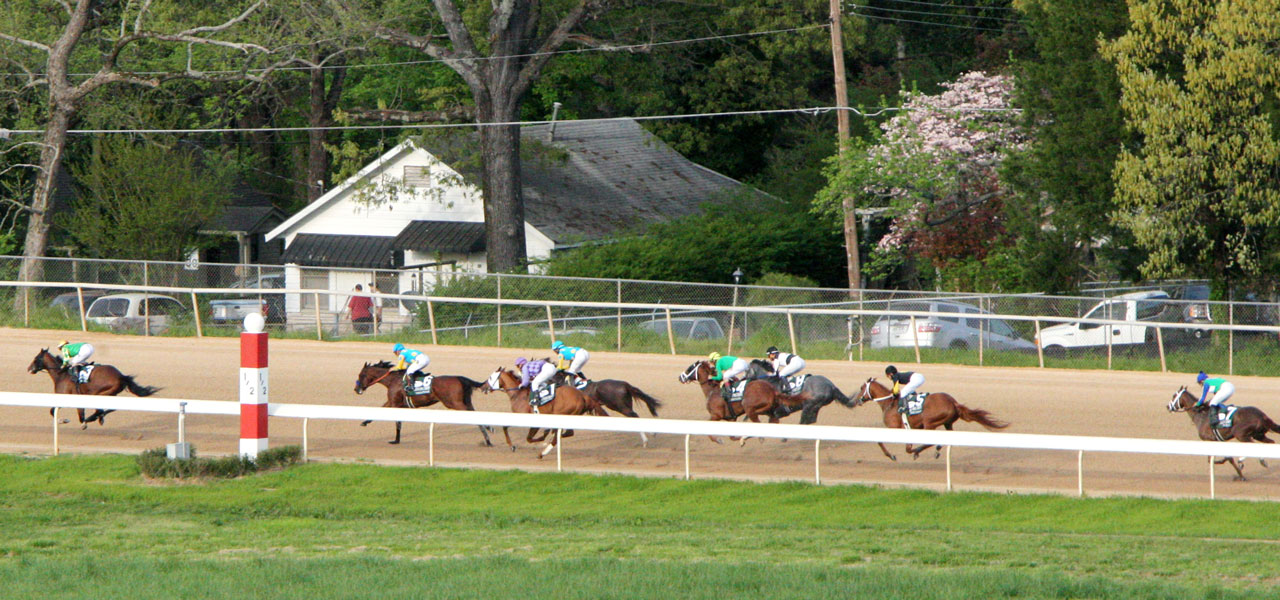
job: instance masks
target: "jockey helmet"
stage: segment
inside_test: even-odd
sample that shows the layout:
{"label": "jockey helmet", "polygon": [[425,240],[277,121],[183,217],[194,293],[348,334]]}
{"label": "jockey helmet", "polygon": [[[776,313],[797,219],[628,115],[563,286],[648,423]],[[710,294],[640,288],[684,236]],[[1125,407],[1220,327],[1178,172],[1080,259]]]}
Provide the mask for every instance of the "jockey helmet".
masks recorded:
{"label": "jockey helmet", "polygon": [[60,349],[68,345],[70,342],[66,340],[62,340],[58,346],[59,350]]}
{"label": "jockey helmet", "polygon": [[774,346],[770,346],[766,351],[766,355],[771,355],[779,353],[778,347]]}
{"label": "jockey helmet", "polygon": [[520,357],[515,360],[515,364],[517,368],[521,368],[522,367],[528,362],[526,358],[522,357]]}
{"label": "jockey helmet", "polygon": [[721,355],[717,352],[712,352],[708,355],[708,359],[713,363],[720,361]]}
{"label": "jockey helmet", "polygon": [[887,375],[893,375],[899,373],[896,367],[892,365],[886,366],[885,373]]}
{"label": "jockey helmet", "polygon": [[1204,382],[1208,378],[1207,374],[1202,371],[1197,375],[1196,382],[1199,384]]}
{"label": "jockey helmet", "polygon": [[393,353],[398,354],[404,350],[405,350],[405,346],[401,343],[396,343],[393,347]]}
{"label": "jockey helmet", "polygon": [[557,351],[565,347],[565,344],[561,341],[557,341],[552,344],[551,349]]}

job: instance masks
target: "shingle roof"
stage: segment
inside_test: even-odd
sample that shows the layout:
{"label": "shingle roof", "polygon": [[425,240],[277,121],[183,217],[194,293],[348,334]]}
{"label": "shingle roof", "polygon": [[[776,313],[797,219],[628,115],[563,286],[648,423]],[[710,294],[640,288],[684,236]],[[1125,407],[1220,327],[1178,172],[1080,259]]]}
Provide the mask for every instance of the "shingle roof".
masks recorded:
{"label": "shingle roof", "polygon": [[482,251],[485,247],[485,224],[480,222],[434,221],[419,220],[411,222],[394,240],[393,249],[400,250],[453,252],[472,253]]}
{"label": "shingle roof", "polygon": [[[215,219],[200,228],[200,232],[265,233],[284,220],[283,212],[272,206],[237,206],[233,205],[225,207]],[[273,214],[276,218],[272,219]]]}
{"label": "shingle roof", "polygon": [[347,235],[309,234],[298,234],[284,251],[283,262],[297,264],[303,266],[317,266],[390,269],[395,267],[392,256],[394,237]]}
{"label": "shingle roof", "polygon": [[[769,197],[741,183],[689,161],[631,120],[563,122],[556,124],[554,141],[547,142],[548,124],[522,128],[522,174],[526,221],[561,245],[607,237],[649,224],[699,213],[705,203],[726,200],[734,195],[751,194],[763,199]],[[421,146],[476,182],[475,138],[432,139],[421,140]]]}

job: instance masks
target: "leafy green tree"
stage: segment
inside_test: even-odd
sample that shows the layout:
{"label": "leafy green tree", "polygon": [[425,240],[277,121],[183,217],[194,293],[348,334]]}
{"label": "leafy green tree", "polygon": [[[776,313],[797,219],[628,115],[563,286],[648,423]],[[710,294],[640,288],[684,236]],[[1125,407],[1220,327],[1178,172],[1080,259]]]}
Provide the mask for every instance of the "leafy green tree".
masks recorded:
{"label": "leafy green tree", "polygon": [[73,211],[61,221],[71,238],[93,255],[101,257],[176,261],[182,260],[203,242],[197,231],[219,214],[228,201],[234,170],[229,163],[212,154],[200,155],[196,149],[137,142],[121,137],[108,137],[95,144],[95,152],[84,166],[74,165],[71,171],[79,184],[80,192]]}
{"label": "leafy green tree", "polygon": [[1279,273],[1280,257],[1276,250],[1280,237],[1280,82],[1280,0],[1210,3],[1197,0],[1129,0],[1131,29],[1117,40],[1102,43],[1102,54],[1115,65],[1121,86],[1121,106],[1139,142],[1122,150],[1115,168],[1117,210],[1112,215],[1118,225],[1132,232],[1138,246],[1148,253],[1141,271],[1151,278],[1189,275],[1214,279],[1220,289],[1246,279],[1264,278],[1274,283]]}

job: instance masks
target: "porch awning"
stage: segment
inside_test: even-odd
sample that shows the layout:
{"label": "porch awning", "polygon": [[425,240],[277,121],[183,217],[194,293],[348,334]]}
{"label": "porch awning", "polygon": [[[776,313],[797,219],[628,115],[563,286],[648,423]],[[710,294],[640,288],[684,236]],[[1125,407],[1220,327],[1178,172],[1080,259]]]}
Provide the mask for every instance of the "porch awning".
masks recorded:
{"label": "porch awning", "polygon": [[397,238],[377,236],[343,235],[323,234],[298,234],[284,251],[283,262],[306,266],[321,266],[355,268],[390,269],[395,267],[393,242]]}
{"label": "porch awning", "polygon": [[440,221],[419,220],[411,222],[395,239],[394,250],[410,250],[418,252],[451,252],[470,253],[479,252],[485,249],[485,226],[483,222]]}

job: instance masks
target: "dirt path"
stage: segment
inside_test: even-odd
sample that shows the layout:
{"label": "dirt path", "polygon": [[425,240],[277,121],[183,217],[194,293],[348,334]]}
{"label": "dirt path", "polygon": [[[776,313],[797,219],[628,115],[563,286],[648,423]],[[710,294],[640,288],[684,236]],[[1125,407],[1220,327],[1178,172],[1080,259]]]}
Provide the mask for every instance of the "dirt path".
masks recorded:
{"label": "dirt path", "polygon": [[[923,365],[927,391],[948,391],[968,406],[983,408],[1012,423],[1011,432],[1181,439],[1195,439],[1189,419],[1164,409],[1177,386],[1194,383],[1191,375]],[[238,340],[227,338],[180,339],[82,333],[73,338],[94,343],[97,361],[119,367],[143,384],[163,387],[160,397],[237,401]],[[272,402],[378,406],[386,399],[381,387],[359,396],[353,392],[355,378],[363,362],[391,358],[389,344],[274,340],[271,347],[270,378]],[[954,486],[962,489],[1076,492],[1076,453],[955,448],[952,452]],[[1084,455],[1086,494],[1208,495],[1207,467],[1203,458],[1095,453]],[[744,449],[734,444],[715,445],[703,436],[691,441],[693,477],[812,480],[814,449],[809,442],[750,441]],[[569,470],[683,476],[683,437],[660,436],[643,449],[636,435],[582,431],[565,443],[564,464]],[[428,434],[424,425],[406,424],[400,446],[387,445],[393,434],[392,424],[311,421],[310,452],[314,459],[426,464]],[[695,357],[598,352],[587,370],[593,377],[625,379],[665,402],[661,417],[702,420],[707,416],[697,387],[678,383],[677,376]],[[823,482],[924,486],[941,490],[945,483],[945,464],[929,455],[914,462],[900,453],[897,464],[886,459],[875,445],[829,443],[822,446]],[[75,423],[60,426],[63,452],[139,451],[176,441],[176,418],[167,414],[116,412],[103,428],[95,424],[83,432]],[[435,458],[438,465],[554,470],[554,460],[537,461],[536,449],[522,443],[515,453],[501,447],[485,448],[475,427],[437,426]],[[25,372],[39,348],[55,345],[67,332],[0,328],[0,390],[50,392],[49,376]],[[519,355],[547,356],[550,351],[422,346],[432,358],[432,373],[461,374],[481,381],[499,364],[510,366]],[[52,450],[48,409],[0,406],[0,451],[46,454]],[[202,454],[232,453],[238,449],[238,421],[228,417],[194,416],[187,419],[187,437]],[[1232,482],[1227,465],[1218,467],[1217,494],[1228,498],[1280,499],[1280,465],[1269,471],[1251,461],[1246,469],[1250,482]],[[828,376],[849,395],[869,376],[882,376],[883,364],[813,360],[807,370]],[[1280,378],[1235,377],[1238,400],[1280,417]],[[852,410],[833,404],[821,412],[819,424],[880,427],[881,411],[869,405]],[[272,445],[300,443],[301,423],[295,420],[274,419],[272,425]],[[506,396],[476,394],[479,410],[507,411]],[[958,429],[980,430],[975,424],[960,423]]]}

